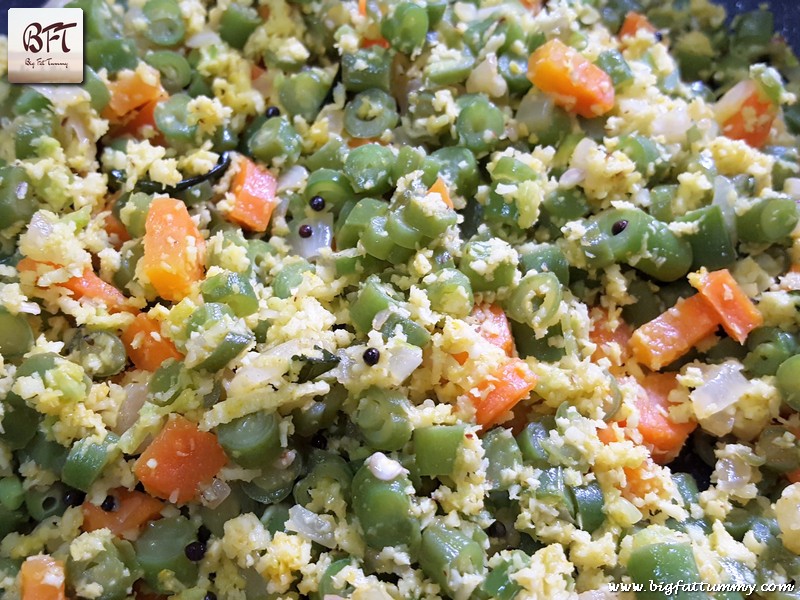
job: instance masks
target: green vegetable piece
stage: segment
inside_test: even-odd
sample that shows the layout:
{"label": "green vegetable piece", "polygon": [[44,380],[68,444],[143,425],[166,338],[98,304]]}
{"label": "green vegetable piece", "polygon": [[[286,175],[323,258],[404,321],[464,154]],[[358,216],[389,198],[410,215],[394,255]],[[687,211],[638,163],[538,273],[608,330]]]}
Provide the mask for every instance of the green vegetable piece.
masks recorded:
{"label": "green vegetable piece", "polygon": [[451,268],[444,268],[439,271],[426,277],[423,282],[432,307],[434,311],[450,314],[456,317],[462,318],[470,314],[474,305],[474,297],[471,284],[468,277],[459,270]]}
{"label": "green vegetable piece", "polygon": [[475,59],[473,54],[468,48],[464,47],[457,55],[449,56],[445,59],[429,60],[423,70],[423,74],[430,84],[442,86],[458,84],[466,80],[472,71],[475,65]]}
{"label": "green vegetable piece", "polygon": [[744,358],[743,363],[748,372],[758,377],[769,375],[775,375],[779,367],[784,361],[798,353],[800,349],[796,336],[791,333],[774,328],[764,327],[753,332],[748,336],[747,347],[751,350]]}
{"label": "green vegetable piece", "polygon": [[390,175],[395,156],[390,148],[374,143],[360,146],[352,150],[345,159],[344,171],[351,183],[353,190],[358,193],[369,193],[379,195],[386,193],[391,187]]}
{"label": "green vegetable piece", "polygon": [[173,46],[178,44],[183,40],[185,33],[185,27],[179,4],[176,0],[148,0],[143,7],[143,14],[148,25],[144,32],[145,37],[153,43],[160,46]]}
{"label": "green vegetable piece", "polygon": [[31,487],[25,491],[25,505],[27,512],[35,521],[40,522],[53,517],[62,515],[68,507],[64,501],[65,486],[57,482],[50,486],[35,486]]}
{"label": "green vegetable piece", "polygon": [[239,50],[243,49],[249,37],[262,22],[262,21],[256,10],[251,7],[237,4],[231,4],[225,11],[220,20],[219,29],[220,37],[229,45]]}
{"label": "green vegetable piece", "polygon": [[217,431],[218,440],[227,454],[237,463],[246,468],[258,468],[275,459],[281,453],[281,448],[279,427],[280,419],[274,412],[258,411],[218,426]]}
{"label": "green vegetable piece", "polygon": [[784,196],[777,196],[759,200],[753,203],[745,213],[736,216],[736,226],[739,239],[746,242],[769,243],[775,243],[787,237],[798,223],[798,208],[794,199]]}
{"label": "green vegetable piece", "polygon": [[84,74],[83,87],[90,95],[92,108],[99,113],[107,106],[110,100],[111,96],[110,92],[104,82],[90,66],[86,65],[84,68]]}
{"label": "green vegetable piece", "polygon": [[190,84],[192,76],[192,71],[187,59],[177,52],[166,50],[148,52],[144,58],[145,62],[157,69],[160,73],[161,77],[161,83],[165,90],[172,94],[179,92],[185,88]]}
{"label": "green vegetable piece", "polygon": [[524,323],[535,330],[552,326],[557,319],[562,298],[562,288],[557,276],[552,273],[544,272],[542,273],[530,273],[524,276],[514,289],[505,305],[506,312],[510,319]]}
{"label": "green vegetable piece", "polygon": [[474,240],[465,244],[459,268],[469,279],[474,292],[496,291],[500,288],[510,286],[513,282],[518,260],[517,256],[508,243],[498,238],[493,238],[489,240]]}
{"label": "green vegetable piece", "polygon": [[182,361],[178,361],[174,359],[167,359],[153,374],[148,383],[147,390],[147,399],[158,406],[167,406],[173,403],[177,399],[181,392],[189,386],[191,382],[188,371]]}
{"label": "green vegetable piece", "polygon": [[352,586],[347,585],[341,586],[336,586],[333,581],[335,576],[346,567],[351,566],[353,562],[351,558],[344,558],[332,562],[327,568],[320,579],[317,591],[311,594],[312,600],[323,600],[330,595],[337,596],[346,597],[353,591]]}
{"label": "green vegetable piece", "polygon": [[85,44],[85,62],[93,69],[98,72],[103,69],[110,73],[115,73],[127,69],[135,69],[138,64],[138,53],[135,45],[132,40],[124,39],[88,39]]}
{"label": "green vegetable piece", "polygon": [[737,255],[721,209],[718,205],[711,205],[687,213],[675,220],[682,222],[697,223],[697,231],[681,236],[691,244],[693,259],[691,269],[696,270],[703,266],[710,270],[715,270],[727,267],[735,261]]}
{"label": "green vegetable piece", "polygon": [[285,299],[291,297],[295,292],[297,287],[302,283],[304,272],[313,272],[314,268],[311,264],[304,260],[301,260],[285,266],[278,272],[274,279],[272,284],[273,292],[278,298]]}
{"label": "green vegetable piece", "polygon": [[297,480],[303,473],[305,468],[303,457],[294,449],[285,449],[278,457],[270,463],[262,466],[262,474],[251,481],[242,483],[242,490],[253,500],[262,504],[273,504],[281,502],[290,495]]}
{"label": "green vegetable piece", "polygon": [[235,272],[225,272],[210,277],[201,284],[201,292],[206,302],[220,302],[228,305],[237,317],[245,317],[254,313],[258,310],[258,300],[249,279]]}
{"label": "green vegetable piece", "polygon": [[119,438],[116,434],[109,432],[102,441],[98,441],[94,438],[84,438],[76,441],[69,452],[62,471],[62,480],[68,485],[83,491],[87,492],[94,481],[98,479],[105,467],[112,462],[119,451],[117,445]]}
{"label": "green vegetable piece", "polygon": [[512,568],[512,564],[509,560],[504,560],[490,571],[486,578],[480,587],[481,591],[489,598],[500,600],[514,600],[523,589],[519,583],[510,579],[509,572]]}
{"label": "green vegetable piece", "polygon": [[422,540],[419,552],[419,563],[424,573],[440,586],[447,594],[454,594],[457,587],[456,578],[462,576],[470,574],[482,574],[484,570],[485,555],[483,550],[478,542],[472,539],[460,530],[450,528],[438,522],[434,522],[426,528],[422,535]]}
{"label": "green vegetable piece", "polygon": [[73,0],[64,6],[70,8],[81,8],[84,16],[84,32],[87,40],[98,40],[116,38],[121,37],[121,27],[122,21],[112,8],[112,5],[104,0]]}
{"label": "green vegetable piece", "polygon": [[380,330],[386,340],[394,336],[398,327],[406,337],[406,341],[410,344],[423,348],[430,342],[430,333],[421,325],[410,319],[397,314],[392,312],[387,318]]}
{"label": "green vegetable piece", "polygon": [[461,106],[456,122],[456,130],[458,135],[459,143],[467,148],[477,155],[482,155],[495,149],[505,132],[505,119],[501,110],[483,96],[477,95],[463,97],[459,99]]}
{"label": "green vegetable piece", "polygon": [[179,93],[160,103],[155,107],[154,116],[156,128],[162,133],[169,144],[177,149],[184,149],[198,143],[198,125],[188,123],[188,106],[192,99],[188,94]]}
{"label": "green vegetable piece", "polygon": [[370,89],[359,93],[345,106],[344,123],[344,128],[351,137],[363,139],[373,139],[381,137],[385,132],[397,126],[399,119],[396,102],[392,96],[380,89]]}
{"label": "green vegetable piece", "polygon": [[275,117],[267,120],[261,126],[250,138],[247,143],[248,153],[260,161],[277,166],[295,163],[299,159],[301,150],[301,139],[298,133],[285,117]]}
{"label": "green vegetable piece", "polygon": [[[4,538],[11,533],[19,530],[25,523],[28,519],[28,516],[24,510],[16,510],[12,511],[0,506],[0,537]],[[4,575],[12,571],[9,566],[0,560],[0,574]]]}
{"label": "green vegetable piece", "polygon": [[71,352],[69,358],[82,366],[85,373],[91,378],[105,378],[115,375],[123,370],[127,363],[127,355],[124,345],[118,336],[106,331],[88,331],[80,327],[69,344]]}
{"label": "green vegetable piece", "polygon": [[330,210],[336,215],[346,202],[354,199],[355,193],[345,175],[341,171],[323,168],[310,173],[303,196],[304,200],[308,203],[314,196],[320,196],[325,200],[326,208]]}
{"label": "green vegetable piece", "polygon": [[615,91],[621,91],[630,85],[633,81],[633,74],[628,64],[622,56],[617,50],[608,50],[601,53],[595,62],[595,64],[608,74],[612,81]]}
{"label": "green vegetable piece", "polygon": [[30,440],[26,446],[18,451],[20,461],[29,460],[33,460],[40,468],[48,470],[55,474],[60,475],[66,460],[69,449],[54,441],[48,438],[47,434],[42,431],[37,431],[34,437]]}
{"label": "green vegetable piece", "polygon": [[[15,153],[18,159],[32,158],[37,156],[39,141],[44,137],[53,137],[55,129],[54,114],[47,109],[27,113],[16,118],[12,123]],[[19,194],[21,190],[18,186],[15,193]]]}
{"label": "green vegetable piece", "polygon": [[37,411],[29,406],[23,399],[13,392],[9,392],[3,402],[4,413],[2,422],[3,430],[0,434],[0,439],[12,450],[17,450],[25,447],[35,435],[41,416]]}
{"label": "green vegetable piece", "polygon": [[198,565],[187,558],[185,551],[186,546],[197,539],[196,527],[186,518],[179,516],[159,519],[149,523],[134,544],[137,558],[145,580],[158,593],[168,593],[172,591],[165,583],[169,578],[162,575],[164,571],[170,572],[163,575],[172,575],[185,585],[191,585],[197,581]]}
{"label": "green vegetable piece", "polygon": [[388,480],[380,479],[373,474],[368,462],[360,467],[353,477],[352,486],[352,507],[364,533],[364,539],[369,546],[378,549],[388,546],[405,545],[412,551],[416,551],[421,539],[419,519],[413,514],[408,490],[412,484],[403,472]]}
{"label": "green vegetable piece", "polygon": [[412,2],[400,2],[390,13],[388,17],[384,18],[381,25],[381,34],[395,50],[409,55],[422,48],[425,42],[429,26],[429,20],[426,8]]}
{"label": "green vegetable piece", "polygon": [[439,425],[420,428],[413,431],[414,456],[417,473],[422,476],[438,477],[443,476],[452,476],[459,451],[463,444],[466,426],[460,425]]}
{"label": "green vegetable piece", "polygon": [[604,500],[602,491],[599,485],[595,482],[590,482],[588,485],[572,488],[572,493],[575,499],[577,523],[580,528],[590,533],[590,534],[597,530],[605,522],[604,507]]}
{"label": "green vegetable piece", "polygon": [[24,114],[28,112],[47,109],[52,111],[52,104],[49,99],[33,88],[25,86],[20,93],[14,102],[12,109],[12,113],[16,116]]}
{"label": "green vegetable piece", "polygon": [[800,353],[782,362],[776,373],[777,386],[781,393],[785,402],[791,407],[796,410],[800,410]]}
{"label": "green vegetable piece", "polygon": [[516,438],[524,461],[537,468],[543,469],[549,466],[549,457],[546,451],[542,445],[543,441],[549,438],[549,430],[555,427],[555,422],[551,417],[546,420],[529,422]]}
{"label": "green vegetable piece", "polygon": [[498,71],[508,85],[509,92],[513,95],[522,95],[532,88],[532,84],[527,77],[527,57],[510,52],[504,52],[498,56]]}
{"label": "green vegetable piece", "polygon": [[659,178],[664,175],[669,166],[664,157],[663,147],[647,137],[639,135],[627,135],[620,137],[618,149],[628,156],[635,164],[637,169],[645,178]]}
{"label": "green vegetable piece", "polygon": [[373,320],[377,314],[399,304],[398,300],[389,286],[382,284],[378,278],[373,276],[368,278],[355,301],[350,308],[350,316],[357,329],[364,334],[372,329]]}
{"label": "green vegetable piece", "polygon": [[32,347],[34,340],[33,332],[28,322],[21,314],[13,315],[4,308],[0,306],[0,353],[6,361],[13,361],[18,359]]}
{"label": "green vegetable piece", "polygon": [[142,575],[133,546],[129,541],[113,539],[102,543],[103,550],[89,559],[76,560],[71,556],[67,559],[66,572],[68,586],[72,589],[78,588],[83,589],[88,585],[93,583],[102,585],[102,592],[96,596],[97,600],[123,600],[128,597],[128,592],[132,587],[134,582]]}
{"label": "green vegetable piece", "polygon": [[124,290],[135,277],[135,272],[138,261],[142,258],[144,251],[142,240],[135,240],[124,243],[120,251],[120,264],[112,279],[114,285],[120,289]]}
{"label": "green vegetable piece", "polygon": [[454,146],[439,149],[431,153],[423,162],[424,175],[423,180],[426,186],[430,186],[435,182],[437,177],[441,177],[448,186],[449,191],[465,198],[470,198],[476,193],[479,181],[478,166],[475,156],[468,148]]}
{"label": "green vegetable piece", "polygon": [[554,274],[562,285],[569,285],[569,264],[562,250],[554,244],[549,244],[545,243],[534,247],[520,255],[519,266],[524,276],[527,272],[540,273],[550,273]]}
{"label": "green vegetable piece", "polygon": [[33,190],[25,170],[21,167],[15,166],[1,166],[0,171],[0,229],[5,229],[21,223],[28,223],[36,208],[36,202],[33,194]]}
{"label": "green vegetable piece", "polygon": [[509,429],[502,427],[495,427],[489,431],[483,439],[483,446],[488,464],[486,478],[491,491],[507,491],[513,482],[513,477],[509,478],[507,473],[516,472],[521,468],[523,459],[519,446]]}
{"label": "green vegetable piece", "polygon": [[310,472],[306,477],[298,481],[293,490],[294,499],[296,503],[304,506],[310,503],[312,499],[311,489],[323,487],[327,492],[327,484],[338,483],[340,496],[349,502],[353,475],[347,462],[339,455],[329,452],[314,450],[310,459]]}
{"label": "green vegetable piece", "polygon": [[[642,585],[642,591],[636,593],[637,600],[661,600],[664,596],[664,591],[651,591],[651,585],[664,586],[681,582],[685,584],[698,583],[702,582],[690,545],[669,542],[651,544],[637,548],[631,553],[627,566],[628,573],[633,583]],[[684,591],[677,594],[676,598],[683,600],[705,600],[707,596],[706,592],[696,592]]]}
{"label": "green vegetable piece", "polygon": [[686,507],[694,503],[699,503],[699,492],[697,484],[693,476],[687,473],[672,473],[671,476]]}
{"label": "green vegetable piece", "polygon": [[391,82],[391,54],[385,49],[378,46],[373,46],[368,48],[360,49],[352,53],[344,53],[341,58],[342,82],[347,90],[351,92],[361,92],[375,88],[389,93]]}
{"label": "green vegetable piece", "polygon": [[412,427],[409,417],[411,408],[408,400],[404,394],[398,390],[386,390],[375,387],[370,387],[362,394],[352,418],[365,441],[371,446],[379,450],[389,451],[401,449],[411,437]]}
{"label": "green vegetable piece", "polygon": [[312,123],[317,116],[331,86],[331,81],[325,72],[320,69],[311,69],[290,76],[282,83],[279,94],[281,103],[292,116],[298,115],[304,118],[307,122]]}
{"label": "green vegetable piece", "polygon": [[0,478],[0,507],[10,511],[14,511],[20,508],[23,504],[25,498],[25,494],[22,483],[18,477],[14,476]]}

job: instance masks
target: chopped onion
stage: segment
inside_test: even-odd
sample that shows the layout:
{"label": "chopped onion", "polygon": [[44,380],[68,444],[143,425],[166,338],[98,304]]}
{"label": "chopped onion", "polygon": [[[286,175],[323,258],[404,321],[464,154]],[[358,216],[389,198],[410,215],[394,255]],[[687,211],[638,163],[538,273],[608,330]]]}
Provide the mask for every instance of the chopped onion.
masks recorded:
{"label": "chopped onion", "polygon": [[790,177],[785,180],[784,185],[784,192],[797,201],[800,200],[800,178]]}
{"label": "chopped onion", "polygon": [[89,96],[87,92],[77,85],[34,85],[33,88],[48,99],[53,104],[57,106],[62,106],[66,107],[75,104],[83,98]]}
{"label": "chopped onion", "polygon": [[652,120],[651,133],[654,136],[663,136],[665,142],[669,144],[674,143],[679,143],[685,140],[688,131],[692,125],[692,121],[685,106],[677,109],[673,109],[659,114]]}
{"label": "chopped onion", "polygon": [[[292,232],[289,236],[288,240],[295,253],[307,259],[312,259],[318,257],[322,248],[330,248],[333,237],[333,217],[331,213],[325,213],[318,216],[302,220]],[[311,234],[307,237],[302,237],[299,232],[306,226],[310,228]]]}
{"label": "chopped onion", "polygon": [[231,493],[231,488],[226,482],[218,478],[214,478],[211,484],[201,492],[200,497],[201,504],[209,508],[214,509],[218,507]]}
{"label": "chopped onion", "polygon": [[279,194],[288,190],[293,190],[301,188],[308,176],[308,172],[306,168],[298,165],[294,165],[284,172],[277,180],[277,191]]}
{"label": "chopped onion", "polygon": [[221,43],[221,39],[218,33],[210,30],[204,30],[189,38],[185,43],[186,46],[192,48],[202,48],[202,47],[218,45]]}
{"label": "chopped onion", "polygon": [[712,204],[719,206],[721,210],[728,230],[735,246],[737,241],[736,230],[736,219],[734,211],[734,205],[736,198],[736,191],[731,181],[727,178],[723,176],[716,176],[714,180],[713,195]]}
{"label": "chopped onion", "polygon": [[375,452],[364,462],[374,477],[382,481],[390,481],[402,474],[405,470],[399,462],[389,458],[381,452]]}
{"label": "chopped onion", "polygon": [[138,418],[140,411],[146,400],[147,392],[147,385],[143,383],[130,383],[124,387],[126,396],[118,411],[116,424],[114,428],[114,432],[120,435],[132,427]]}
{"label": "chopped onion", "polygon": [[491,97],[501,97],[507,92],[508,88],[506,81],[499,74],[497,68],[497,58],[495,54],[489,54],[486,59],[473,69],[466,83],[466,88],[469,93],[485,93]]}
{"label": "chopped onion", "polygon": [[526,126],[529,131],[544,131],[550,126],[553,118],[554,105],[552,99],[534,90],[532,90],[524,96],[519,105],[516,115],[516,120]]}
{"label": "chopped onion", "polygon": [[404,381],[421,365],[423,360],[421,348],[408,344],[403,344],[391,348],[391,352],[388,361],[388,371],[400,382]]}
{"label": "chopped onion", "polygon": [[564,172],[559,180],[559,186],[563,189],[570,189],[581,183],[585,179],[586,173],[584,169],[574,168],[569,168]]}
{"label": "chopped onion", "polygon": [[328,516],[321,516],[311,511],[300,505],[294,505],[289,511],[289,518],[285,524],[286,529],[299,533],[327,548],[332,548],[336,547],[335,528],[332,518]]}
{"label": "chopped onion", "polygon": [[735,361],[728,361],[718,366],[714,366],[704,370],[705,383],[691,392],[690,397],[693,404],[695,414],[702,427],[711,433],[721,436],[730,432],[733,426],[734,415],[732,411],[727,409],[735,404],[745,393],[749,385],[748,381],[741,373],[743,366]]}
{"label": "chopped onion", "polygon": [[719,99],[714,107],[715,116],[718,122],[723,123],[741,110],[748,98],[758,92],[757,84],[752,80],[747,79],[738,83],[729,90]]}

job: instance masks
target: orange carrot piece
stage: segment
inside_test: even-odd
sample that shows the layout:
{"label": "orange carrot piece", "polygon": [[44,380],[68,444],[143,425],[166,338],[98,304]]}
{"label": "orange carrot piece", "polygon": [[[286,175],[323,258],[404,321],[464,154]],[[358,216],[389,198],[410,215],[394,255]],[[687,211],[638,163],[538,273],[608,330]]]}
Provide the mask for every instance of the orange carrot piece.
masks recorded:
{"label": "orange carrot piece", "polygon": [[116,510],[109,512],[104,510],[100,507],[91,503],[87,500],[82,504],[83,520],[83,530],[88,532],[103,528],[107,528],[118,537],[130,540],[135,540],[146,523],[155,519],[160,518],[160,514],[165,505],[163,502],[143,492],[128,490],[124,488],[118,488],[110,492],[117,500]]}
{"label": "orange carrot piece", "polygon": [[677,423],[669,416],[669,409],[672,405],[668,399],[669,393],[678,386],[675,373],[652,373],[644,377],[640,384],[642,389],[636,400],[636,404],[639,414],[637,429],[641,434],[644,444],[648,446],[655,461],[660,464],[666,464],[672,460],[678,455],[686,440],[698,424],[694,420],[683,423]]}
{"label": "orange carrot piece", "polygon": [[[104,221],[103,228],[111,239],[115,238],[114,243],[115,247],[119,248],[124,241],[129,241],[131,238],[127,230],[120,220],[115,217],[113,213],[109,212]],[[108,205],[106,209],[110,211],[113,205]]]}
{"label": "orange carrot piece", "polygon": [[636,36],[637,32],[642,29],[652,33],[657,31],[656,27],[643,15],[634,11],[629,11],[626,16],[618,35],[620,39]]}
{"label": "orange carrot piece", "polygon": [[541,46],[530,56],[527,77],[535,86],[551,97],[557,105],[586,118],[592,118],[605,114],[613,108],[615,103],[615,92],[610,76],[579,53],[557,39],[553,39]]}
{"label": "orange carrot piece", "polygon": [[382,37],[379,37],[375,39],[363,39],[361,44],[362,48],[368,48],[374,46],[378,46],[387,49],[391,46],[386,39]]}
{"label": "orange carrot piece", "polygon": [[454,206],[449,193],[447,186],[441,177],[437,177],[437,179],[427,192],[430,193],[438,193],[444,202],[452,209]]}
{"label": "orange carrot piece", "polygon": [[[109,312],[136,311],[127,304],[127,298],[117,288],[103,280],[89,269],[85,269],[83,275],[70,278],[65,282],[54,284],[71,292],[73,297],[79,300],[86,299],[99,301],[104,303]],[[26,271],[38,272],[38,266],[44,263],[57,269],[58,265],[36,261],[26,257],[17,264],[17,270],[21,272]]]}
{"label": "orange carrot piece", "polygon": [[169,339],[161,336],[159,324],[143,313],[139,313],[120,337],[126,348],[128,356],[138,369],[150,371],[155,371],[162,363],[171,358],[180,360],[184,357],[176,348],[173,342]]}
{"label": "orange carrot piece", "polygon": [[258,7],[258,11],[257,11],[262,20],[267,21],[270,17],[271,11],[270,7],[266,5],[263,5]]}
{"label": "orange carrot piece", "polygon": [[365,17],[367,14],[367,0],[358,0],[358,11],[360,15]]}
{"label": "orange carrot piece", "polygon": [[189,502],[197,496],[201,485],[210,483],[213,478],[226,463],[227,458],[214,433],[200,431],[196,425],[182,416],[174,416],[140,456],[135,465],[134,472],[150,494],[177,504]]}
{"label": "orange carrot piece", "polygon": [[196,225],[192,220],[184,203],[174,198],[156,198],[151,204],[146,219],[144,241],[144,254],[141,260],[141,270],[161,298],[175,302],[182,300],[191,290],[192,286],[203,278],[205,243]]}
{"label": "orange carrot piece", "polygon": [[[589,334],[591,341],[597,345],[597,347],[591,358],[596,362],[603,358],[608,358],[615,366],[619,366],[627,361],[630,356],[629,343],[632,333],[630,326],[619,318],[617,327],[612,330],[609,324],[607,311],[602,308],[602,315],[594,322]],[[612,344],[617,344],[620,350],[618,360],[614,352],[610,352]]]}
{"label": "orange carrot piece", "polygon": [[109,83],[110,100],[103,112],[104,118],[117,119],[150,102],[161,98],[166,95],[160,84],[159,72],[151,67],[145,67],[151,70],[154,81],[147,81],[151,78],[142,77],[139,71],[124,70],[118,73],[116,80]]}
{"label": "orange carrot piece", "polygon": [[506,362],[492,375],[478,385],[477,393],[473,393],[473,400],[476,411],[476,422],[486,430],[496,423],[519,402],[528,396],[536,385],[537,377],[522,359],[513,358]]}
{"label": "orange carrot piece", "polygon": [[154,134],[150,139],[152,143],[159,145],[165,145],[165,139],[156,127],[155,120],[155,109],[167,96],[161,96],[148,102],[142,106],[133,114],[131,118],[113,129],[113,135],[117,137],[129,135],[140,138],[147,128],[151,128]]}
{"label": "orange carrot piece", "polygon": [[623,496],[629,499],[640,498],[651,492],[659,493],[662,488],[661,479],[657,476],[655,463],[649,458],[638,467],[622,467],[626,477],[626,483],[622,490]]}
{"label": "orange carrot piece", "polygon": [[21,600],[66,600],[65,585],[65,568],[63,562],[54,559],[48,555],[42,554],[28,557],[22,564],[19,572]]}
{"label": "orange carrot piece", "polygon": [[[471,316],[474,321],[474,326],[481,336],[494,345],[502,349],[510,357],[514,355],[515,345],[510,324],[502,308],[495,304],[484,303],[473,307]],[[456,361],[463,365],[470,356],[466,351],[452,355]]]}
{"label": "orange carrot piece", "polygon": [[679,300],[677,304],[654,319],[635,330],[631,337],[629,345],[636,360],[654,370],[658,370],[682,356],[702,340],[712,334],[720,324],[719,317],[700,294]]}
{"label": "orange carrot piece", "polygon": [[790,483],[800,483],[800,469],[797,469],[797,470],[786,473],[785,475],[787,479]]}
{"label": "orange carrot piece", "polygon": [[228,214],[229,219],[243,227],[256,232],[264,232],[268,227],[272,213],[277,203],[276,194],[277,180],[267,169],[260,167],[247,158],[242,158],[231,188],[235,198],[233,209]]}
{"label": "orange carrot piece", "polygon": [[710,272],[704,270],[689,275],[689,280],[691,284],[715,311],[725,331],[739,343],[743,344],[750,332],[763,324],[763,317],[756,306],[749,299],[727,269]]}
{"label": "orange carrot piece", "polygon": [[740,82],[726,92],[716,105],[715,110],[716,118],[721,127],[723,135],[731,139],[744,141],[749,145],[755,148],[762,148],[768,140],[773,123],[778,113],[778,106],[764,93],[756,82],[748,79]]}

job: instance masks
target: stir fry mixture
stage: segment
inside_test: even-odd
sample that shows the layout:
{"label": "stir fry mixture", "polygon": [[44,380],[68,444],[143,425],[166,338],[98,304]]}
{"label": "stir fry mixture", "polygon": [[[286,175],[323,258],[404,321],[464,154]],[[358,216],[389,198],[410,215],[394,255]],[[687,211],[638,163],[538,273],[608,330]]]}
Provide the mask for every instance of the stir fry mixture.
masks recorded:
{"label": "stir fry mixture", "polygon": [[462,0],[218,0],[72,0],[85,19],[85,79],[81,86],[0,84],[0,595],[10,600],[519,599],[709,598],[789,600],[800,572],[800,152],[800,66],[765,9],[734,16],[702,0]]}

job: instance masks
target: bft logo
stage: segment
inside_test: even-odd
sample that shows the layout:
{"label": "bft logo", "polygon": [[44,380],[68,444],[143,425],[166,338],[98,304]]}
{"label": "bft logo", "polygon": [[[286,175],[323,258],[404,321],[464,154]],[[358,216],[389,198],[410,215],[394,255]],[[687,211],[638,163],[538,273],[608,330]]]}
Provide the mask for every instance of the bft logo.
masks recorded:
{"label": "bft logo", "polygon": [[8,80],[12,83],[81,83],[83,79],[83,10],[78,8],[37,8],[33,9],[13,8],[8,10],[9,33],[8,38]]}

